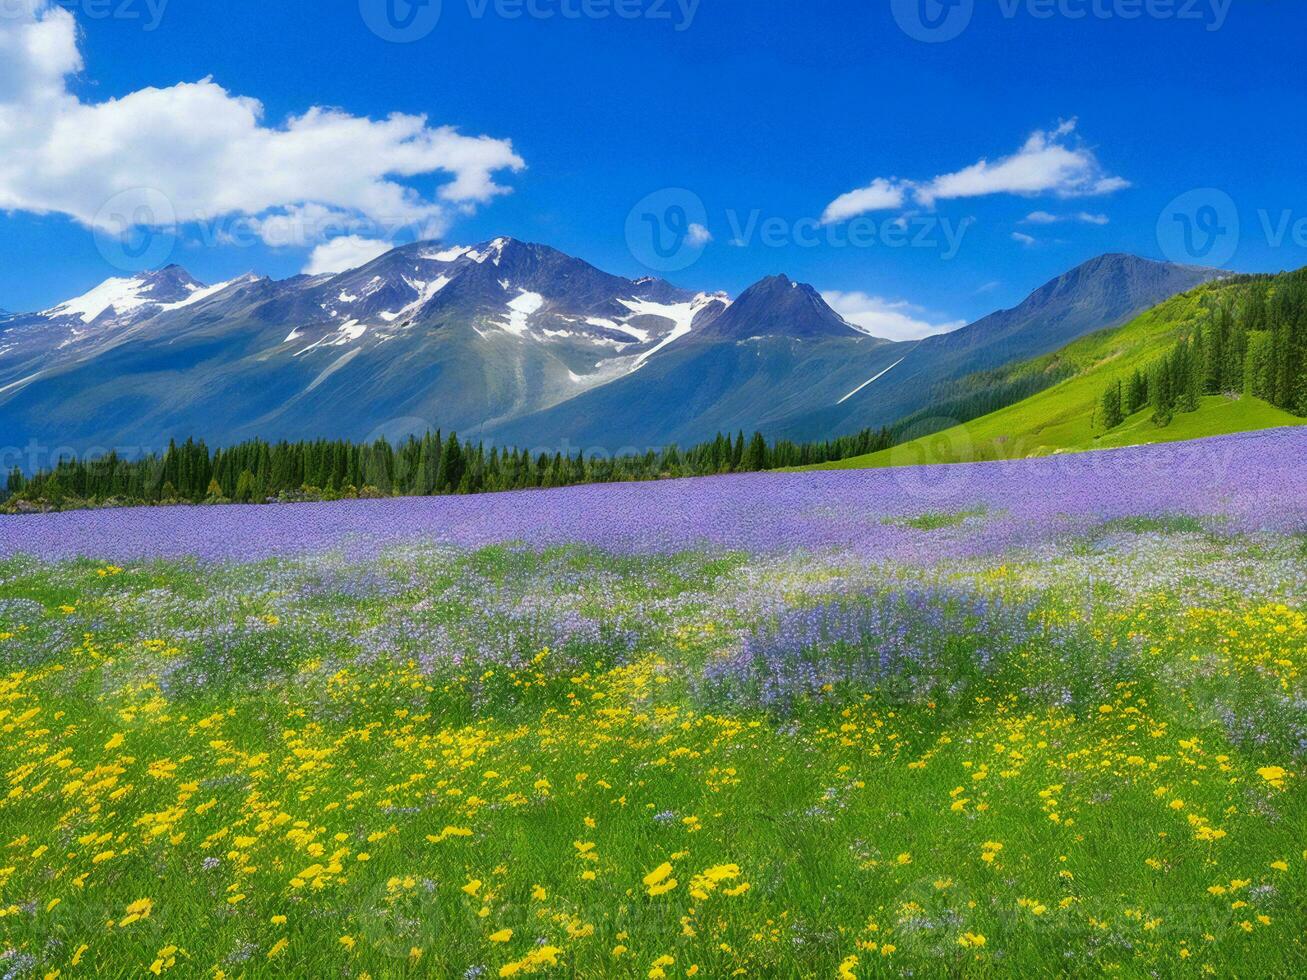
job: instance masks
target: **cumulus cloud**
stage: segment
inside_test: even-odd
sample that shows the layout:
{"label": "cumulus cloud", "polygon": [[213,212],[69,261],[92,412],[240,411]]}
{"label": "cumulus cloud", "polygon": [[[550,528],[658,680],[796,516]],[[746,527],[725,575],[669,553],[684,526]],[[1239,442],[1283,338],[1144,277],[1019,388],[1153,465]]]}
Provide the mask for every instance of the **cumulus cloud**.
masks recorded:
{"label": "cumulus cloud", "polygon": [[687,236],[688,242],[694,246],[698,246],[705,245],[713,240],[712,234],[704,225],[697,223],[691,223],[688,229]]}
{"label": "cumulus cloud", "polygon": [[996,195],[1049,196],[1063,199],[1110,194],[1130,186],[1128,181],[1105,171],[1093,150],[1076,140],[1077,121],[1071,118],[1051,130],[1033,132],[1016,152],[995,160],[983,159],[962,169],[920,181],[906,181],[878,178],[866,187],[846,193],[827,206],[824,217],[828,224],[875,210],[891,209],[901,206],[909,193],[920,206],[933,207],[940,201]]}
{"label": "cumulus cloud", "polygon": [[914,340],[937,334],[951,332],[967,324],[965,320],[945,321],[928,316],[923,308],[902,300],[890,300],[858,291],[826,291],[821,294],[831,307],[848,321],[873,336],[891,340]]}
{"label": "cumulus cloud", "polygon": [[[267,241],[290,225],[301,229],[289,244],[313,244],[307,230],[328,215],[337,223],[350,219],[376,228],[417,227],[438,235],[455,215],[507,192],[498,177],[525,167],[508,140],[463,135],[450,126],[432,126],[426,117],[396,113],[381,119],[364,118],[333,108],[312,107],[281,122],[269,121],[259,100],[234,94],[211,78],[136,91],[101,102],[84,102],[70,91],[67,80],[84,68],[74,15],[49,0],[5,0],[9,8],[0,19],[0,210],[66,215],[86,226],[118,233],[129,226],[214,223],[235,215],[259,218],[251,227]],[[404,181],[433,176],[442,181],[432,196],[425,196]]]}
{"label": "cumulus cloud", "polygon": [[830,224],[875,211],[899,209],[904,205],[908,188],[901,181],[878,178],[866,187],[848,192],[838,197],[827,206],[823,214],[823,223]]}
{"label": "cumulus cloud", "polygon": [[343,235],[316,246],[302,272],[309,275],[317,275],[327,273],[339,273],[362,266],[391,249],[391,243],[384,240],[367,239],[356,235]]}
{"label": "cumulus cloud", "polygon": [[1036,238],[1028,234],[1020,232],[1013,232],[1011,237],[1015,241],[1027,247],[1033,247],[1039,243]]}

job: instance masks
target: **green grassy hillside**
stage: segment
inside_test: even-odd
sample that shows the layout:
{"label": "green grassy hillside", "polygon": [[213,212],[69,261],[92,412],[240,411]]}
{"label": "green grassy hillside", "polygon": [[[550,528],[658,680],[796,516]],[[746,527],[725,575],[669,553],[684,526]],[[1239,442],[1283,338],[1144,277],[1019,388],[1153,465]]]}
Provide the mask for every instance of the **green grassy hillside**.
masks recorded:
{"label": "green grassy hillside", "polygon": [[1152,412],[1147,407],[1107,433],[1094,424],[1096,407],[1108,386],[1119,379],[1124,383],[1135,370],[1165,356],[1177,339],[1193,329],[1212,293],[1227,287],[1219,283],[1205,286],[1161,304],[1122,327],[1090,335],[1053,354],[1014,368],[1014,375],[1073,370],[1073,376],[1022,401],[969,422],[948,427],[881,452],[817,466],[812,469],[869,468],[891,466],[1009,459],[1150,443],[1176,441],[1307,422],[1260,399],[1248,396],[1236,399],[1223,396],[1204,396],[1196,412],[1177,414],[1171,424],[1162,429],[1151,422]]}

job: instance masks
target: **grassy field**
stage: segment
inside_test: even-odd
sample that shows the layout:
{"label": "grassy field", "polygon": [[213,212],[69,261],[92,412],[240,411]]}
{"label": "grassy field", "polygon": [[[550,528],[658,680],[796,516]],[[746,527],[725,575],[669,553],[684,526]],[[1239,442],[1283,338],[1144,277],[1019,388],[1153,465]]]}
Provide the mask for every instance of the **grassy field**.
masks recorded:
{"label": "grassy field", "polygon": [[[1290,976],[1302,971],[1307,900],[1307,794],[1303,784],[1307,542],[1291,535],[1226,533],[1210,521],[1182,517],[1111,521],[1047,551],[906,566],[816,555],[614,555],[583,548],[397,548],[365,563],[321,555],[248,564],[12,560],[0,564],[0,974],[9,977],[182,975],[241,976],[813,976],[1070,974]],[[988,517],[973,511],[901,522],[926,544],[973,533]]]}
{"label": "grassy field", "polygon": [[1108,385],[1118,380],[1127,381],[1133,371],[1165,355],[1178,336],[1190,329],[1200,311],[1200,300],[1206,289],[1175,298],[1145,313],[1125,327],[1088,336],[1057,353],[1031,362],[1026,369],[1036,373],[1070,365],[1078,373],[1054,386],[1016,404],[977,419],[876,453],[809,468],[814,469],[851,469],[925,464],[1015,459],[1069,452],[1176,441],[1305,423],[1307,421],[1250,396],[1235,400],[1216,395],[1203,399],[1198,412],[1176,415],[1170,426],[1159,428],[1151,422],[1151,410],[1143,410],[1109,433],[1093,425],[1095,409]]}

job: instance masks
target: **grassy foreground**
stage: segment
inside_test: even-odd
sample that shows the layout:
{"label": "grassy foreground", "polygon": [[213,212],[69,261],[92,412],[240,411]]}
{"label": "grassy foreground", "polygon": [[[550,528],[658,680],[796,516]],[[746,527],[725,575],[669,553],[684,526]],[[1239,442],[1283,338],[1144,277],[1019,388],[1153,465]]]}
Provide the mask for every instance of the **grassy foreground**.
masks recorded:
{"label": "grassy foreground", "polygon": [[[246,565],[43,563],[15,558],[0,565],[0,968],[4,976],[155,975],[268,976],[837,976],[1121,972],[1127,975],[1294,975],[1306,963],[1302,925],[1307,899],[1307,799],[1302,772],[1307,620],[1303,611],[1307,546],[1300,537],[1224,537],[1191,518],[1115,523],[1049,556],[951,562],[946,570],[747,556],[614,557],[579,549],[398,550],[366,566],[325,558]],[[921,535],[961,533],[956,522],[921,520]]]}

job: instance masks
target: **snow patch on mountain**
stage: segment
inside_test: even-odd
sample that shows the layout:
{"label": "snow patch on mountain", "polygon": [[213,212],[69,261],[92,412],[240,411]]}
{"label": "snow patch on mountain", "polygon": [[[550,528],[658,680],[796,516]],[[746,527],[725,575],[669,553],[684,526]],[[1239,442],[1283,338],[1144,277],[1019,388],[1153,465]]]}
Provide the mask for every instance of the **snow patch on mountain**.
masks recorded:
{"label": "snow patch on mountain", "polygon": [[528,326],[529,318],[540,310],[544,304],[544,298],[540,294],[521,289],[519,295],[507,303],[507,321],[498,323],[501,328],[518,336],[525,336]]}
{"label": "snow patch on mountain", "polygon": [[630,318],[645,316],[661,317],[673,321],[673,329],[653,348],[639,355],[631,368],[632,373],[642,367],[651,357],[691,332],[693,323],[698,314],[715,302],[729,305],[729,300],[720,294],[699,293],[692,301],[676,304],[663,304],[645,300],[618,300],[632,311]]}
{"label": "snow patch on mountain", "polygon": [[180,301],[161,305],[160,309],[169,311],[186,307],[196,304],[208,298],[218,294],[235,285],[248,281],[251,277],[247,276],[239,279],[233,280],[207,287],[193,287],[189,285],[185,288],[192,290],[188,297]]}
{"label": "snow patch on mountain", "polygon": [[332,375],[342,368],[362,352],[362,348],[355,348],[339,357],[323,370],[305,390],[306,394],[313,391]]}
{"label": "snow patch on mountain", "polygon": [[45,316],[54,317],[77,316],[85,323],[92,323],[107,311],[113,310],[116,315],[121,315],[146,305],[148,301],[139,294],[148,286],[139,278],[110,278],[87,293],[66,302],[45,312]]}
{"label": "snow patch on mountain", "polygon": [[474,250],[468,246],[456,246],[437,251],[427,250],[420,253],[418,257],[422,259],[446,263],[454,262],[459,258]]}
{"label": "snow patch on mountain", "polygon": [[411,279],[407,277],[403,278],[404,283],[418,295],[414,300],[398,311],[387,311],[377,314],[381,319],[389,323],[417,312],[431,300],[452,281],[452,277],[443,275],[429,282]]}
{"label": "snow patch on mountain", "polygon": [[488,260],[493,260],[493,264],[498,266],[502,258],[504,249],[509,242],[508,238],[497,238],[489,244],[484,252],[468,249],[466,253],[468,259],[481,265]]}
{"label": "snow patch on mountain", "polygon": [[585,322],[590,325],[626,334],[632,337],[634,342],[647,343],[650,337],[649,331],[640,328],[627,323],[620,323],[614,320],[595,317],[586,317]]}

